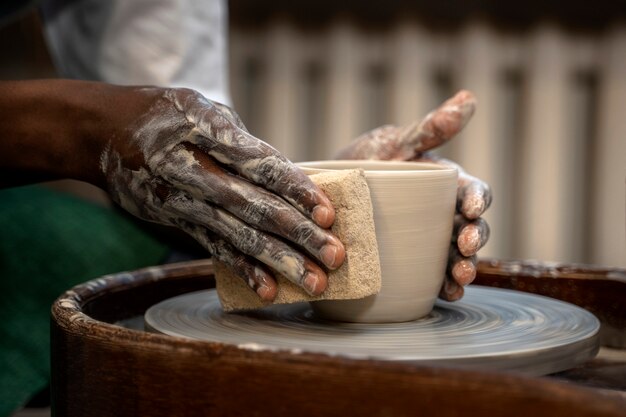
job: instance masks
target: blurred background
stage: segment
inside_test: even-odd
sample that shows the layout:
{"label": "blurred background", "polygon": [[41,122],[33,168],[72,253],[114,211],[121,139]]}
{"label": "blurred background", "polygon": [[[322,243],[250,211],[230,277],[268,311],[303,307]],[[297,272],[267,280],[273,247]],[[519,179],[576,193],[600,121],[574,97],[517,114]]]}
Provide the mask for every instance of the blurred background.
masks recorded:
{"label": "blurred background", "polygon": [[[492,231],[490,242],[480,255],[508,259],[529,259],[626,267],[626,2],[617,0],[552,2],[534,1],[516,2],[446,0],[442,1],[274,1],[230,0],[229,5],[230,84],[234,106],[252,133],[265,140],[295,161],[330,158],[336,150],[361,133],[385,123],[404,124],[420,118],[460,88],[472,90],[479,100],[477,113],[463,133],[441,150],[441,154],[462,164],[466,170],[488,182],[494,190],[494,203],[486,216]],[[2,27],[0,33],[1,79],[55,77],[36,12],[30,12]],[[103,196],[84,185],[71,184],[73,191],[99,201]]]}

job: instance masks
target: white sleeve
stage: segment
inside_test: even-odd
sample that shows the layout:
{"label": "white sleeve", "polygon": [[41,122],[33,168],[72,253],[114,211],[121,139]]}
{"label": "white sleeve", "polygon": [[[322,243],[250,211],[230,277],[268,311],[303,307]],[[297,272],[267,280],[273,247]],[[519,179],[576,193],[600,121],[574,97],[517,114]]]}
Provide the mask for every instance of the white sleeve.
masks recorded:
{"label": "white sleeve", "polygon": [[212,100],[230,104],[227,70],[227,13],[225,0],[48,0],[42,7],[46,37],[53,60],[61,76],[69,78],[97,80],[124,85],[151,85],[193,88]]}

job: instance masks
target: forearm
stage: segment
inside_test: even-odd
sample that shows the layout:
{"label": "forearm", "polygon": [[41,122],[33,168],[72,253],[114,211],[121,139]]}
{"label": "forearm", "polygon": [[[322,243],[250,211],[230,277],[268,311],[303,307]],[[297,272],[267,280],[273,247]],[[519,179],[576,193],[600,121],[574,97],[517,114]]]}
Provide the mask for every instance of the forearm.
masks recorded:
{"label": "forearm", "polygon": [[64,80],[39,80],[0,82],[0,187],[4,187],[63,178],[72,178],[103,186],[104,182],[99,166],[99,159],[108,138],[116,133],[123,111],[119,103],[126,88],[91,82]]}

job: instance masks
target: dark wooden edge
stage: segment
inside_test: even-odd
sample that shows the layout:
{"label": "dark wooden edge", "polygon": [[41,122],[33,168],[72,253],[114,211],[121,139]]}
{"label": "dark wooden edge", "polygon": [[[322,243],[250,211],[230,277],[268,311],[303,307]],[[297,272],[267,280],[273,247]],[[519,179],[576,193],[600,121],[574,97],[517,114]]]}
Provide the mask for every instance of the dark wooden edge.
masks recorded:
{"label": "dark wooden edge", "polygon": [[602,322],[601,344],[621,348],[626,347],[626,269],[610,268],[588,265],[545,263],[523,261],[482,260],[478,266],[478,273],[474,284],[517,290],[555,298],[577,305],[593,313]]}
{"label": "dark wooden edge", "polygon": [[444,416],[470,413],[490,415],[522,416],[531,413],[539,415],[623,416],[626,404],[623,398],[557,381],[501,373],[472,371],[365,360],[354,360],[331,356],[287,351],[274,352],[249,350],[223,344],[203,342],[132,330],[101,321],[85,313],[84,309],[101,297],[161,282],[183,282],[201,277],[210,278],[213,270],[210,261],[178,264],[107,276],[78,286],[62,295],[52,306],[53,409],[56,415],[124,415],[200,415],[210,411],[220,415],[244,415],[253,410],[255,415],[310,415],[381,414],[412,415],[418,411]]}
{"label": "dark wooden edge", "polygon": [[478,269],[479,275],[496,275],[506,278],[526,277],[543,278],[561,278],[592,280],[613,281],[626,284],[626,269],[618,268],[612,268],[594,265],[541,262],[529,260],[524,261],[514,260],[481,259],[478,264]]}

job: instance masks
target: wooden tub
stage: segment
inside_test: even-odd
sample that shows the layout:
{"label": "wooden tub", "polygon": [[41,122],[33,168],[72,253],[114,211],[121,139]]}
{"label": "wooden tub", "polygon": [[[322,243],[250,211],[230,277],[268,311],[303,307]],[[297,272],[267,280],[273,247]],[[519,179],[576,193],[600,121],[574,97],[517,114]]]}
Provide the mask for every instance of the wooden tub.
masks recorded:
{"label": "wooden tub", "polygon": [[[131,329],[120,325],[134,317],[141,317],[148,306],[172,296],[213,286],[213,268],[208,260],[150,268],[108,276],[77,286],[60,297],[52,306],[52,413],[57,416],[191,416],[195,415],[260,416],[347,416],[354,415],[411,416],[417,415],[450,416],[482,415],[489,416],[625,416],[626,400],[619,382],[603,381],[600,389],[587,387],[585,370],[591,369],[592,378],[598,380],[597,363],[554,377],[533,378],[503,373],[473,371],[367,360],[355,360],[308,353],[253,351],[222,344],[183,339]],[[626,289],[625,271],[574,267],[560,267],[512,262],[484,261],[479,270],[478,283],[527,290],[575,302],[580,286],[595,295],[581,298],[583,306],[594,312],[612,332],[624,333]],[[626,364],[600,365],[612,371],[623,369],[626,381]]]}

